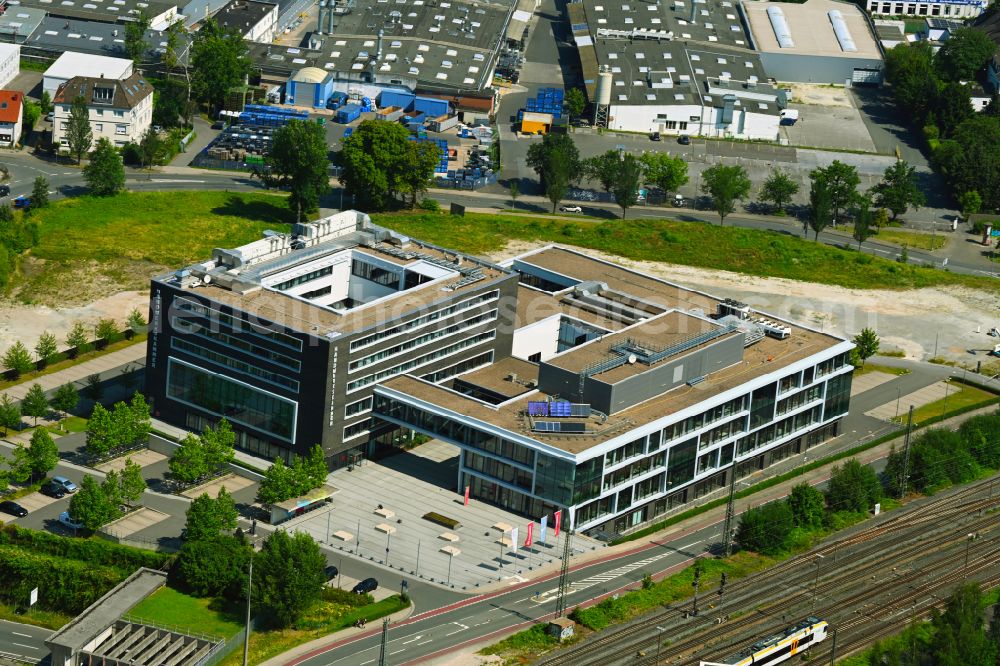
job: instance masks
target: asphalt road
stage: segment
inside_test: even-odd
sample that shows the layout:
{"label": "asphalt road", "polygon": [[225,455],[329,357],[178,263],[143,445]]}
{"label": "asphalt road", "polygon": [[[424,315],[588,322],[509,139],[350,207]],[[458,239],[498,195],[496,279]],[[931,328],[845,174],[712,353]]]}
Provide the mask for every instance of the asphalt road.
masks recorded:
{"label": "asphalt road", "polygon": [[49,653],[43,642],[52,634],[51,630],[34,626],[12,622],[5,620],[0,620],[0,659],[6,657],[21,661],[25,660],[35,662],[42,661]]}

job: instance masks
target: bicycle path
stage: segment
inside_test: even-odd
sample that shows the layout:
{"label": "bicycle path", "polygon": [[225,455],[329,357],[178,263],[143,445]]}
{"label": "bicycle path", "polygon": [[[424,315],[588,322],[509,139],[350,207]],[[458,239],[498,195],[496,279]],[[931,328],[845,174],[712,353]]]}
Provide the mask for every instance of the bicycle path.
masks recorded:
{"label": "bicycle path", "polygon": [[47,393],[67,383],[81,383],[93,374],[103,374],[127,364],[145,360],[146,354],[146,344],[142,342],[137,342],[121,349],[100,355],[67,368],[31,379],[27,379],[0,392],[6,394],[15,401],[22,400],[32,385],[38,383]]}

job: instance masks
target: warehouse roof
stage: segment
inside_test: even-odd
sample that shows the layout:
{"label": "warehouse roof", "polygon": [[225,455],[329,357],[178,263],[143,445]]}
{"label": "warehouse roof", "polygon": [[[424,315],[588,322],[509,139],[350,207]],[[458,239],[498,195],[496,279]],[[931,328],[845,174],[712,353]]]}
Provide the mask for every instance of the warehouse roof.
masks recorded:
{"label": "warehouse roof", "polygon": [[25,7],[10,7],[0,18],[0,34],[16,36],[16,42],[21,43],[37,29],[39,25],[46,16],[46,12],[40,9]]}
{"label": "warehouse roof", "polygon": [[[89,56],[105,56],[115,60],[127,60],[124,42],[124,25],[108,23],[98,23],[89,21],[46,17],[26,43],[33,47],[61,53],[68,51]],[[166,49],[167,34],[163,31],[149,29],[146,33],[146,43],[148,47],[145,57],[152,61],[158,59]],[[190,38],[186,35],[180,35],[177,49],[179,57],[183,62]],[[75,58],[69,58],[71,64]]]}
{"label": "warehouse roof", "polygon": [[293,75],[292,80],[297,82],[314,83],[322,83],[330,74],[324,70],[314,67],[305,67],[300,69]]}
{"label": "warehouse roof", "polygon": [[255,0],[232,0],[217,11],[213,17],[220,27],[237,31],[243,34],[256,25],[277,8],[277,4]]}
{"label": "warehouse roof", "polygon": [[[853,3],[830,0],[809,0],[802,4],[754,1],[740,3],[741,10],[746,17],[755,47],[762,52],[852,58],[881,58],[880,48],[869,21],[863,10]],[[778,32],[788,33],[783,46],[779,41]]]}
{"label": "warehouse roof", "polygon": [[127,59],[69,51],[65,51],[46,71],[44,76],[67,79],[78,76],[85,77],[104,77],[110,79],[118,79],[125,78],[131,75],[133,70],[133,64],[131,60]]}
{"label": "warehouse roof", "polygon": [[59,0],[55,3],[51,0],[8,0],[10,5],[15,6],[42,9],[50,16],[62,18],[75,18],[93,22],[114,23],[122,21],[135,20],[141,12],[155,21],[161,17],[169,17],[177,13],[177,2],[170,0]]}
{"label": "warehouse roof", "polygon": [[592,38],[609,37],[630,37],[634,39],[673,40],[744,47],[750,44],[742,25],[735,0],[666,0],[656,3],[634,0],[627,0],[623,3],[606,0],[583,0],[581,4],[584,14],[584,19]]}

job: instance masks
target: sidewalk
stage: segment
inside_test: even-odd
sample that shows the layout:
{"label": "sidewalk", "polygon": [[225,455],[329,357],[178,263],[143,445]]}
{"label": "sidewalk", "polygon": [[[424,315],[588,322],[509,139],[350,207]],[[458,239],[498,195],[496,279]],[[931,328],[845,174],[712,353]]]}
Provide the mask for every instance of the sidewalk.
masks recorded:
{"label": "sidewalk", "polygon": [[138,342],[116,351],[104,354],[59,371],[44,375],[32,380],[27,380],[1,391],[16,401],[22,400],[32,385],[37,383],[47,392],[55,389],[67,383],[78,383],[84,381],[89,375],[104,373],[126,364],[146,359],[146,342]]}

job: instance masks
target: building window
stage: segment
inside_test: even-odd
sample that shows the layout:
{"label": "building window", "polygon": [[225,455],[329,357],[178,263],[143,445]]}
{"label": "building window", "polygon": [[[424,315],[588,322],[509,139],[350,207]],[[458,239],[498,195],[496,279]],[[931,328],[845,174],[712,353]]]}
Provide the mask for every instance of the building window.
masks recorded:
{"label": "building window", "polygon": [[343,429],[343,442],[353,438],[358,437],[369,432],[371,423],[371,419],[365,419],[357,423],[346,427]]}
{"label": "building window", "polygon": [[400,276],[397,272],[368,263],[355,258],[352,262],[352,275],[384,286],[398,288],[400,280]]}
{"label": "building window", "polygon": [[367,346],[431,323],[441,319],[491,301],[496,300],[499,296],[499,291],[495,290],[459,302],[454,305],[408,321],[404,323],[355,340],[350,343],[350,351],[354,351],[362,347]]}
{"label": "building window", "polygon": [[103,132],[103,123],[95,123],[95,131],[98,132]]}
{"label": "building window", "polygon": [[697,448],[697,439],[693,438],[685,442],[673,447],[669,451],[669,463],[667,471],[667,478],[668,486],[676,487],[693,479],[694,477]]}
{"label": "building window", "polygon": [[167,389],[166,393],[168,397],[226,418],[231,421],[265,432],[279,439],[294,442],[294,434],[297,406],[295,402],[253,387],[249,385],[171,358],[168,364]]}
{"label": "building window", "polygon": [[345,418],[349,418],[367,411],[371,411],[373,398],[371,396],[349,404],[345,407]]}
{"label": "building window", "polygon": [[824,405],[823,420],[827,420],[847,413],[850,400],[850,393],[852,381],[852,373],[848,372],[837,376],[829,380],[826,393],[826,400]]}
{"label": "building window", "polygon": [[535,494],[561,506],[569,506],[572,502],[572,498],[574,483],[575,467],[571,461],[567,461],[543,454],[538,454],[537,458],[535,480]]}
{"label": "building window", "polygon": [[116,135],[123,135],[127,134],[127,125],[123,124],[116,124],[115,131]]}
{"label": "building window", "polygon": [[665,122],[665,129],[669,130],[673,130],[677,129],[677,121],[671,120],[669,120]]}
{"label": "building window", "polygon": [[305,274],[280,283],[273,286],[273,290],[284,291],[291,288],[324,276],[332,275],[333,266],[328,266],[307,273]]}
{"label": "building window", "polygon": [[208,361],[234,370],[254,378],[265,381],[298,393],[300,385],[298,381],[264,369],[256,365],[244,362],[193,343],[186,339],[178,337],[171,337],[171,347],[176,350],[197,356]]}
{"label": "building window", "polygon": [[679,131],[684,131],[688,129],[688,122],[686,121],[679,121],[678,126]]}

